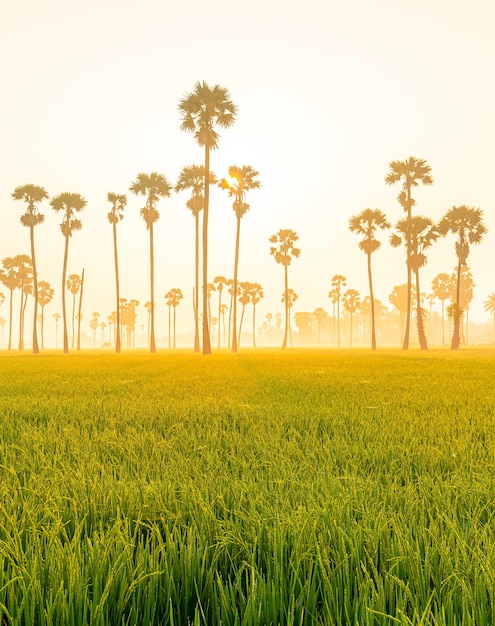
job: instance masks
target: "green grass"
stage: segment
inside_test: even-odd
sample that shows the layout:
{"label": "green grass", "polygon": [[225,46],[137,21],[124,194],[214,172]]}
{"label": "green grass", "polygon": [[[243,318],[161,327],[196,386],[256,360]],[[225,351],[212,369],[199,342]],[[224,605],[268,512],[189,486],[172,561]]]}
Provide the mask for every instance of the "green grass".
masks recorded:
{"label": "green grass", "polygon": [[71,625],[224,624],[228,625],[375,624],[487,625],[495,623],[495,351],[370,352],[366,351],[262,351],[236,354],[217,353],[207,358],[183,352],[121,354],[0,355],[0,624]]}

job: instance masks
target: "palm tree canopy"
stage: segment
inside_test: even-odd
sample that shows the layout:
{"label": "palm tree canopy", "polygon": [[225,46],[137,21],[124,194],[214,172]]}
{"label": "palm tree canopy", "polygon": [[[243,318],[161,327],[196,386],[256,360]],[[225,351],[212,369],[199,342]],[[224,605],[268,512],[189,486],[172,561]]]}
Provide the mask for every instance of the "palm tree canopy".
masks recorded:
{"label": "palm tree canopy", "polygon": [[298,240],[298,235],[294,230],[288,229],[281,229],[269,238],[269,242],[277,245],[270,247],[270,254],[274,257],[276,262],[286,266],[290,265],[292,258],[298,258],[302,251],[294,245]]}
{"label": "palm tree canopy", "polygon": [[355,232],[365,238],[359,242],[359,248],[369,255],[376,251],[382,244],[376,239],[375,235],[376,229],[386,229],[390,228],[390,224],[382,211],[378,209],[372,209],[366,208],[360,214],[353,216],[349,219],[349,228],[351,232]]}
{"label": "palm tree canopy", "polygon": [[245,201],[245,196],[246,192],[252,189],[257,189],[261,187],[261,183],[257,178],[260,173],[250,166],[245,165],[241,167],[234,165],[229,167],[228,175],[230,180],[222,179],[219,183],[219,187],[228,191],[229,197],[234,197],[233,209],[237,217],[241,218],[249,210],[249,205]]}
{"label": "palm tree canopy", "polygon": [[215,129],[215,125],[226,129],[234,124],[237,108],[232,101],[228,90],[218,85],[211,87],[204,81],[195,83],[193,92],[181,99],[178,106],[182,121],[180,130],[193,133],[196,140],[200,146],[206,146],[211,149],[217,149],[220,136]]}
{"label": "palm tree canopy", "polygon": [[495,293],[493,293],[488,296],[483,305],[483,307],[484,311],[490,314],[495,314]]}
{"label": "palm tree canopy", "polygon": [[40,213],[36,204],[49,197],[48,192],[42,187],[31,184],[27,184],[25,185],[16,187],[12,195],[15,200],[24,201],[28,205],[25,213],[21,216],[20,220],[22,225],[28,227],[34,227],[35,225],[43,223],[45,217]]}
{"label": "palm tree canopy", "polygon": [[438,224],[438,230],[440,234],[444,236],[450,233],[457,237],[455,246],[456,254],[462,266],[465,265],[469,254],[469,245],[480,243],[487,229],[483,221],[483,211],[476,208],[463,205],[457,207],[455,206],[448,210]]}
{"label": "palm tree canopy", "polygon": [[358,310],[360,304],[360,300],[359,291],[352,289],[348,289],[343,295],[342,302],[345,310],[353,314]]}
{"label": "palm tree canopy", "polygon": [[107,215],[108,219],[111,224],[115,224],[119,222],[118,221],[123,219],[123,212],[127,203],[127,196],[124,194],[116,194],[110,191],[107,195],[107,200],[113,205],[110,211]]}
{"label": "palm tree canopy", "polygon": [[159,214],[156,208],[156,205],[160,197],[169,197],[172,191],[172,187],[169,183],[165,176],[156,172],[150,174],[140,173],[130,187],[130,191],[136,195],[141,195],[146,196],[146,206],[141,209],[141,215],[145,222],[148,229],[155,222],[159,219]]}
{"label": "palm tree canopy", "polygon": [[54,294],[54,290],[51,286],[49,282],[45,281],[40,281],[38,284],[38,299],[41,306],[43,307],[51,302]]}
{"label": "palm tree canopy", "polygon": [[80,276],[76,274],[73,274],[69,275],[66,281],[66,286],[69,291],[73,294],[77,294],[78,293],[82,283],[82,280]]}
{"label": "palm tree canopy", "polygon": [[449,298],[451,294],[452,290],[452,279],[450,275],[446,273],[440,273],[432,280],[432,289],[434,296],[440,300],[445,300]]}
{"label": "palm tree canopy", "polygon": [[76,217],[76,213],[84,209],[87,203],[86,199],[78,193],[64,192],[57,196],[53,197],[50,202],[53,210],[57,212],[62,210],[64,213],[63,220],[60,226],[62,233],[65,237],[70,237],[73,231],[80,230],[82,227],[81,221]]}
{"label": "palm tree canopy", "polygon": [[410,157],[403,161],[391,161],[389,164],[389,170],[384,180],[387,185],[392,185],[399,182],[403,184],[402,190],[398,196],[398,201],[406,212],[415,205],[415,201],[409,197],[409,207],[408,204],[408,189],[410,193],[411,187],[417,187],[420,183],[424,185],[433,185],[433,180],[431,173],[431,168],[424,159],[419,159],[415,157]]}
{"label": "palm tree canopy", "polygon": [[[190,189],[192,190],[192,194],[186,205],[191,211],[194,217],[198,216],[200,211],[204,209],[204,191],[205,167],[202,165],[187,166],[182,169],[175,187],[175,191],[178,192]],[[214,172],[209,172],[209,184],[212,185],[218,183]]]}

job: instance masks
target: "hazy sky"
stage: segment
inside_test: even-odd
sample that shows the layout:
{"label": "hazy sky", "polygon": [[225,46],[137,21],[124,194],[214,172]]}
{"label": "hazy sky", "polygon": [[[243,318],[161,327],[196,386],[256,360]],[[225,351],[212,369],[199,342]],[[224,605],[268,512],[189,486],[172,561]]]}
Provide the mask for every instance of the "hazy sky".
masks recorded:
{"label": "hazy sky", "polygon": [[[481,246],[473,247],[469,262],[476,284],[471,317],[483,322],[483,300],[494,291],[493,254],[495,235],[494,205],[495,85],[495,3],[491,0],[419,0],[413,3],[396,0],[283,0],[222,1],[94,0],[20,0],[3,4],[0,23],[2,97],[0,101],[0,258],[29,252],[29,231],[18,223],[24,206],[10,198],[14,187],[28,182],[44,186],[52,196],[66,190],[83,194],[89,202],[81,217],[84,229],[74,234],[70,246],[68,273],[86,272],[85,326],[95,309],[105,317],[115,308],[111,226],[107,220],[107,192],[128,193],[129,203],[119,229],[122,297],[148,301],[148,233],[138,211],[144,202],[126,191],[138,172],[159,171],[174,185],[183,166],[202,162],[203,153],[190,135],[181,132],[177,103],[200,80],[227,87],[239,109],[237,123],[222,134],[219,150],[212,155],[212,169],[222,177],[230,164],[250,165],[259,170],[263,188],[249,193],[250,212],[242,219],[239,279],[260,282],[266,291],[259,313],[282,311],[283,269],[270,257],[268,238],[280,228],[293,228],[299,235],[302,254],[290,267],[290,284],[300,296],[294,310],[332,309],[327,296],[333,274],[345,274],[348,286],[367,295],[366,259],[347,227],[349,217],[368,207],[382,209],[393,223],[404,215],[396,200],[399,189],[384,184],[389,162],[414,156],[428,160],[435,183],[416,192],[416,212],[437,219],[453,205],[465,204],[483,209],[489,232]],[[192,305],[194,224],[183,193],[159,201],[160,220],[156,226],[156,267],[157,335],[163,334],[166,324],[165,291],[180,286],[187,297],[178,310],[178,331],[192,327]],[[235,219],[228,196],[217,189],[212,193],[209,277],[233,274]],[[56,288],[56,300],[46,308],[47,318],[59,310],[63,243],[56,215],[45,202],[42,208],[47,221],[36,229],[39,276]],[[383,248],[373,256],[377,297],[387,304],[392,286],[406,282],[404,251],[391,249],[385,235]],[[452,272],[456,262],[452,239],[436,245],[422,276],[423,291],[430,292],[431,278],[441,271]],[[9,316],[4,303],[0,315]]]}

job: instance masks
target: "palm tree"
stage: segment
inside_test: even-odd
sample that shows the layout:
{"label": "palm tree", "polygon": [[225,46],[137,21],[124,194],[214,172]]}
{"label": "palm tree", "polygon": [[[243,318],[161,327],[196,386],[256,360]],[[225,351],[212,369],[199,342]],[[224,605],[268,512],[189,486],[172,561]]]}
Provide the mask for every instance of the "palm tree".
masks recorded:
{"label": "palm tree", "polygon": [[[241,219],[249,209],[250,205],[246,203],[246,192],[252,189],[256,189],[261,187],[261,183],[257,178],[260,174],[250,166],[245,166],[239,167],[234,165],[229,167],[228,175],[230,180],[225,178],[220,181],[219,187],[228,191],[229,197],[233,198],[233,209],[236,216],[236,235],[233,278],[235,291],[237,287],[240,239],[240,231]],[[237,352],[236,332],[237,322],[237,300],[234,298],[233,315],[233,333],[232,352]]]}
{"label": "palm tree", "polygon": [[24,318],[28,295],[32,293],[33,273],[31,258],[27,255],[22,254],[14,256],[13,261],[15,269],[19,277],[18,287],[20,291],[19,333],[19,351],[24,350]]}
{"label": "palm tree", "polygon": [[71,274],[67,279],[66,283],[66,287],[69,292],[73,295],[72,314],[72,336],[71,349],[74,349],[75,337],[75,310],[76,296],[79,292],[82,284],[82,278],[77,274]]}
{"label": "palm tree", "polygon": [[84,209],[87,203],[86,199],[76,193],[64,192],[51,199],[50,203],[54,211],[63,211],[63,217],[60,225],[61,231],[65,239],[65,243],[62,278],[62,303],[64,355],[69,352],[68,346],[67,325],[65,295],[69,240],[73,232],[82,229],[81,221],[76,217],[76,213]]}
{"label": "palm tree", "polygon": [[449,298],[452,286],[451,285],[451,277],[446,273],[440,273],[432,280],[432,291],[435,297],[441,301],[442,327],[442,345],[445,345],[445,331],[444,327],[445,317],[445,301]]}
{"label": "palm tree", "polygon": [[[181,288],[173,288],[167,293],[165,297],[169,298],[170,304],[173,308],[173,348],[176,349],[176,309],[179,304],[183,298],[183,294]],[[170,346],[170,314],[169,316],[169,348]],[[167,304],[169,303],[167,300]],[[170,313],[170,306],[169,311]]]}
{"label": "palm tree", "polygon": [[92,318],[89,325],[93,332],[93,348],[97,347],[96,346],[96,332],[99,326],[99,321],[100,313],[98,312],[93,312],[92,314]]}
{"label": "palm tree", "polygon": [[195,84],[193,91],[180,100],[179,106],[182,122],[180,127],[182,131],[193,133],[198,144],[204,148],[204,199],[202,245],[203,265],[202,269],[203,299],[203,355],[211,355],[211,348],[208,324],[208,307],[207,294],[208,274],[207,270],[208,256],[209,185],[210,175],[210,151],[217,149],[220,137],[215,127],[228,128],[233,125],[237,109],[231,100],[228,90],[217,85],[212,88],[204,81]]}
{"label": "palm tree", "polygon": [[390,228],[390,225],[384,213],[378,209],[373,210],[368,208],[357,215],[350,218],[349,223],[350,232],[354,232],[363,237],[359,244],[359,248],[364,251],[367,256],[368,277],[371,307],[371,349],[376,351],[375,317],[374,301],[372,277],[371,262],[371,257],[372,253],[379,249],[381,244],[375,237],[376,230]]}
{"label": "palm tree", "polygon": [[483,212],[479,209],[462,205],[457,207],[455,206],[448,210],[438,224],[438,230],[440,234],[444,236],[451,232],[456,238],[455,245],[455,249],[458,260],[457,270],[456,293],[455,306],[453,311],[454,325],[451,347],[451,349],[458,349],[460,344],[460,324],[461,308],[460,297],[461,275],[462,267],[467,265],[467,259],[469,255],[470,244],[476,244],[480,243],[487,229],[483,221]]}
{"label": "palm tree", "polygon": [[494,320],[494,328],[495,326],[495,293],[491,293],[487,298],[484,303],[484,307],[483,307],[485,312],[493,316]]}
{"label": "palm tree", "polygon": [[30,232],[31,257],[33,268],[34,292],[34,311],[33,334],[33,354],[39,354],[39,349],[37,335],[37,317],[38,295],[37,270],[35,256],[34,233],[34,227],[39,224],[43,223],[44,217],[39,211],[37,204],[48,198],[48,192],[42,187],[31,184],[27,184],[22,186],[18,186],[11,195],[16,200],[24,201],[27,205],[26,211],[21,217],[21,224],[29,228]]}
{"label": "palm tree", "polygon": [[[237,343],[236,345],[240,346],[240,341],[242,329],[242,324],[246,305],[250,303],[250,294],[252,283],[245,281],[238,283],[239,297],[239,302],[242,306],[242,310],[241,317],[239,325]],[[236,332],[235,327],[233,327],[233,344]]]}
{"label": "palm tree", "polygon": [[[344,309],[350,314],[350,347],[352,347],[353,329],[353,314],[359,309],[360,303],[360,297],[358,291],[352,289],[348,289],[343,295],[342,301]],[[372,311],[374,308],[372,305]]]}
{"label": "palm tree", "polygon": [[317,307],[313,313],[314,319],[316,320],[318,331],[318,345],[321,345],[321,327],[323,322],[328,318],[328,313],[321,307]]}
{"label": "palm tree", "polygon": [[293,289],[289,289],[283,292],[281,301],[285,304],[286,308],[289,312],[289,318],[288,322],[289,332],[290,345],[292,346],[292,333],[290,315],[290,310],[295,302],[298,300],[298,295]]}
{"label": "palm tree", "polygon": [[427,340],[424,327],[423,310],[421,304],[421,295],[419,277],[419,269],[425,265],[427,260],[425,252],[434,242],[438,238],[439,234],[436,226],[430,218],[421,216],[415,216],[399,220],[395,227],[397,232],[392,234],[390,240],[392,247],[397,247],[402,244],[406,249],[408,263],[416,278],[416,316],[418,335],[421,350],[427,350]]}
{"label": "palm tree", "polygon": [[271,343],[271,323],[273,319],[273,314],[269,313],[268,312],[265,316],[268,326],[268,341],[270,345]]}
{"label": "palm tree", "polygon": [[0,281],[10,290],[9,307],[9,331],[8,350],[12,350],[12,331],[13,309],[13,291],[20,287],[20,276],[17,270],[15,259],[12,257],[7,257],[2,260],[2,268],[0,271]]}
{"label": "palm tree", "polygon": [[[385,178],[385,184],[390,185],[398,183],[402,183],[402,188],[397,198],[408,218],[410,219],[412,215],[412,209],[416,203],[412,196],[411,191],[413,187],[418,187],[420,183],[424,185],[433,185],[433,180],[431,173],[431,168],[424,159],[419,159],[414,157],[410,157],[404,161],[391,161],[389,164],[389,171]],[[411,275],[412,268],[409,260],[410,250],[406,248],[407,278],[407,301],[406,324],[403,349],[407,350],[409,346],[410,323],[412,298],[411,287],[412,284]]]}
{"label": "palm tree", "polygon": [[150,345],[150,336],[151,320],[151,316],[152,306],[150,301],[147,301],[144,306],[148,314],[147,327],[147,328],[148,348]]}
{"label": "palm tree", "polygon": [[331,284],[333,288],[327,296],[335,300],[337,307],[337,336],[338,342],[337,344],[340,348],[340,306],[341,292],[342,288],[346,286],[346,278],[342,275],[334,275],[331,280]]}
{"label": "palm tree", "polygon": [[60,318],[61,317],[59,313],[55,313],[54,312],[53,317],[55,321],[56,331],[56,348],[58,348],[58,326]]}
{"label": "palm tree", "polygon": [[221,315],[222,323],[223,341],[225,347],[226,338],[225,323],[225,314],[228,309],[227,305],[223,303],[222,303],[219,308],[219,315]]}
{"label": "palm tree", "polygon": [[[115,276],[116,288],[116,304],[117,319],[116,321],[117,331],[115,335],[116,339],[116,345],[115,350],[118,355],[121,351],[120,324],[120,309],[118,305],[120,297],[119,272],[118,259],[117,236],[117,231],[116,226],[123,218],[123,214],[127,201],[127,196],[124,194],[116,194],[110,191],[107,195],[107,200],[113,205],[110,211],[107,215],[109,221],[112,225],[113,233],[114,255]],[[94,344],[96,339],[96,329],[94,329]]]}
{"label": "palm tree", "polygon": [[[191,189],[192,191],[190,199],[185,204],[191,211],[195,220],[195,278],[194,301],[195,335],[194,342],[194,352],[200,352],[199,331],[199,300],[198,296],[199,290],[199,216],[204,207],[204,202],[205,170],[204,166],[194,165],[182,168],[178,181],[175,187],[176,192]],[[216,178],[213,172],[209,172],[209,184],[216,184]]]}
{"label": "palm tree", "polygon": [[156,353],[154,322],[155,315],[154,306],[154,251],[153,228],[154,223],[159,219],[159,214],[156,208],[156,205],[160,197],[170,197],[172,188],[164,175],[153,172],[150,174],[140,173],[130,187],[130,191],[136,195],[142,195],[146,197],[146,203],[140,212],[143,219],[150,234],[150,269],[151,317],[150,344],[150,353]]}
{"label": "palm tree", "polygon": [[251,284],[250,294],[251,302],[253,305],[253,323],[252,327],[253,339],[253,347],[256,348],[255,333],[255,320],[256,306],[264,296],[263,288],[260,284],[256,283]]}
{"label": "palm tree", "polygon": [[270,254],[274,257],[276,262],[283,265],[284,269],[284,281],[285,287],[284,291],[285,307],[285,328],[284,337],[281,349],[285,350],[287,346],[287,341],[289,329],[289,324],[288,267],[291,264],[292,258],[297,258],[301,255],[301,250],[294,246],[298,240],[298,236],[294,230],[288,229],[280,229],[278,232],[270,237],[269,242],[276,245],[270,247]]}
{"label": "palm tree", "polygon": [[[214,284],[219,295],[218,314],[219,325],[218,340],[218,347],[220,350],[221,344],[220,323],[220,319],[222,311],[222,304],[221,300],[223,288],[227,285],[227,279],[223,276],[216,276],[213,281]],[[224,340],[225,342],[225,336]],[[225,331],[224,334],[225,335]]]}
{"label": "palm tree", "polygon": [[211,333],[211,321],[212,317],[211,312],[211,296],[214,291],[216,291],[216,288],[214,283],[208,283],[207,285],[207,289],[208,311],[208,325],[209,333]]}
{"label": "palm tree", "polygon": [[45,281],[40,281],[38,284],[38,297],[39,303],[41,307],[41,336],[42,348],[44,351],[44,318],[45,320],[44,310],[45,306],[51,302],[53,298],[54,291],[49,282]]}

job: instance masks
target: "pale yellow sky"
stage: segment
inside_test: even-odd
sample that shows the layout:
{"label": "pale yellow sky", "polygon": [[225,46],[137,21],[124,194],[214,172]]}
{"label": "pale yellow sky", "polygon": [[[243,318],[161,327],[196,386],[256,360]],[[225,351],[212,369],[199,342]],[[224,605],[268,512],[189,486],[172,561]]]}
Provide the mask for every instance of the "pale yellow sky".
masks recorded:
{"label": "pale yellow sky", "polygon": [[[64,191],[79,192],[88,199],[82,230],[72,237],[68,272],[86,271],[86,323],[94,309],[106,317],[114,308],[111,228],[107,220],[106,192],[125,193],[138,172],[160,171],[174,184],[183,166],[202,162],[202,152],[190,135],[179,132],[178,102],[199,79],[228,88],[239,110],[236,126],[223,132],[219,151],[212,156],[212,169],[223,176],[230,164],[249,165],[259,170],[263,188],[249,195],[250,210],[242,222],[240,279],[260,282],[266,291],[259,313],[282,311],[283,271],[269,255],[268,237],[280,228],[293,228],[300,236],[301,257],[291,267],[290,284],[300,296],[295,310],[332,309],[327,295],[333,274],[345,274],[348,286],[367,294],[365,258],[347,227],[349,217],[367,207],[382,209],[393,223],[403,215],[396,201],[398,190],[383,184],[389,161],[414,156],[428,160],[436,184],[416,192],[418,213],[437,219],[451,206],[465,204],[482,208],[490,231],[482,245],[472,249],[470,263],[476,284],[471,316],[483,322],[483,300],[495,290],[492,266],[495,232],[493,179],[495,42],[492,33],[495,22],[495,4],[490,0],[455,1],[334,0],[228,2],[224,1],[88,0],[84,3],[61,0],[19,0],[3,7],[0,23],[3,89],[0,104],[0,199],[1,205],[0,258],[29,252],[29,233],[18,221],[23,207],[10,198],[14,187],[28,182],[44,186],[52,196]],[[172,287],[182,287],[187,299],[179,310],[179,331],[192,326],[193,220],[185,206],[185,193],[160,201],[161,218],[156,228],[157,335],[165,333],[166,309],[163,294]],[[126,216],[119,228],[122,274],[121,296],[148,301],[148,232],[139,216],[140,200],[130,196]],[[217,274],[232,276],[235,220],[228,198],[218,190],[211,195],[210,280]],[[57,217],[45,203],[46,223],[36,229],[39,275],[56,287],[56,300],[47,309],[47,317],[59,309],[63,241]],[[387,304],[391,288],[406,281],[404,254],[386,244],[373,256],[377,297]],[[452,271],[456,262],[452,240],[444,240],[433,249],[422,277],[423,290],[428,291],[434,275]],[[5,304],[0,315],[9,315]]]}

